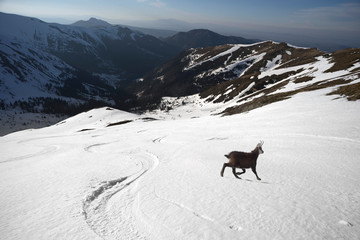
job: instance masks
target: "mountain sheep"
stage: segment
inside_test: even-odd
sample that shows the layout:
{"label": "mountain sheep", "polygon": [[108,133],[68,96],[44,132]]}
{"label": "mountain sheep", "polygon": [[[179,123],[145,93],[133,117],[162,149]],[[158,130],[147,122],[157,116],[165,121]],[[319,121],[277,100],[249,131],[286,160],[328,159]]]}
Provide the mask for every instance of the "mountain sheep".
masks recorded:
{"label": "mountain sheep", "polygon": [[[258,176],[256,170],[257,159],[259,155],[260,154],[264,153],[262,146],[265,143],[262,141],[260,141],[252,152],[248,153],[244,152],[233,151],[226,155],[224,156],[229,159],[229,163],[224,163],[221,172],[221,177],[223,177],[224,171],[226,167],[231,167],[233,173],[235,177],[241,179],[238,175],[245,173],[247,168],[251,168],[257,178],[257,180],[261,180]],[[236,172],[235,170],[236,168],[240,168],[244,171],[242,172]]]}

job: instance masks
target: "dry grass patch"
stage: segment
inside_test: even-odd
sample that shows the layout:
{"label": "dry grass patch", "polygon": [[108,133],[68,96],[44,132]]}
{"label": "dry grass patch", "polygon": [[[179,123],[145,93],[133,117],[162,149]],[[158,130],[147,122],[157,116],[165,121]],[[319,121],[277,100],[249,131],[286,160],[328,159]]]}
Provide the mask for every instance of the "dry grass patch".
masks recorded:
{"label": "dry grass patch", "polygon": [[358,48],[349,48],[351,49],[346,49],[338,51],[332,54],[332,61],[335,65],[330,68],[325,72],[333,72],[347,69],[351,67],[355,63],[360,61],[360,49]]}
{"label": "dry grass patch", "polygon": [[300,77],[295,79],[293,82],[296,83],[302,83],[310,81],[315,77],[309,76],[303,76],[305,77]]}
{"label": "dry grass patch", "polygon": [[[286,92],[270,94],[280,89],[288,84],[289,80],[280,83],[268,89],[264,89],[263,91],[256,92],[256,95],[263,93],[266,95],[258,97],[248,102],[244,103],[240,105],[225,109],[221,114],[225,115],[229,115],[247,112],[257,108],[262,107],[269,104],[280,101],[285,100],[296,94],[303,92],[313,91],[321,89],[335,86],[345,84],[351,82],[351,80],[338,79],[331,81],[324,81],[318,82],[296,90]],[[334,91],[333,94],[349,94],[345,96],[351,96],[351,100],[352,99],[356,100],[360,98],[360,83],[344,86],[343,86],[338,89],[339,92]],[[251,95],[246,98],[241,100],[250,99]]]}
{"label": "dry grass patch", "polygon": [[292,53],[290,56],[285,54],[282,56],[284,56],[283,63],[279,68],[279,69],[292,67],[311,63],[316,62],[316,57],[321,56],[324,54],[324,53],[315,48],[309,49],[303,49],[299,48],[299,49],[294,48],[296,49],[291,49],[291,53]]}
{"label": "dry grass patch", "polygon": [[253,100],[237,106],[225,109],[222,113],[224,115],[230,115],[247,112],[264,106],[269,104],[287,99],[291,97],[291,93],[285,92],[287,93],[283,93],[267,95],[253,99]]}
{"label": "dry grass patch", "polygon": [[338,89],[328,94],[329,95],[334,95],[347,96],[347,99],[350,101],[355,101],[360,99],[360,83],[354,83],[356,84],[352,84],[344,86],[339,87]]}
{"label": "dry grass patch", "polygon": [[229,45],[219,45],[221,46],[211,47],[199,48],[195,50],[195,54],[198,54],[203,55],[195,61],[195,64],[206,60],[219,54],[228,50],[233,46]]}

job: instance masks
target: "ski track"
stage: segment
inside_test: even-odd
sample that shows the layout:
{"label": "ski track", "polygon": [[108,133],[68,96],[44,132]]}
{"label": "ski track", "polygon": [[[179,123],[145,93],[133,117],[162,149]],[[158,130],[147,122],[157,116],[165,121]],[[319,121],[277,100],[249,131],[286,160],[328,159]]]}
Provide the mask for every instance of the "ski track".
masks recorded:
{"label": "ski track", "polygon": [[274,134],[271,136],[290,136],[301,137],[316,138],[320,138],[325,140],[342,142],[357,143],[355,144],[359,143],[360,145],[360,138],[359,140],[350,138],[333,136],[320,135],[310,134],[290,133],[292,134]]}
{"label": "ski track", "polygon": [[88,152],[94,152],[92,150],[93,148],[109,144],[111,143],[96,143],[98,144],[93,144],[88,146],[83,149]]}
{"label": "ski track", "polygon": [[[131,175],[100,183],[99,187],[84,198],[86,199],[83,202],[83,214],[88,225],[97,235],[103,239],[146,239],[146,237],[140,232],[133,209],[135,205],[135,198],[137,197],[138,185],[140,181],[144,178],[146,174],[156,168],[159,161],[157,157],[145,150],[140,150],[131,153],[131,158],[136,159],[140,159],[141,169],[137,172]],[[85,148],[85,150],[91,152],[90,149],[107,144],[105,143],[91,145]]]}
{"label": "ski track", "polygon": [[46,136],[31,138],[19,141],[16,143],[20,144],[34,141],[41,140],[41,141],[45,139],[49,139],[62,138],[71,137],[74,135],[70,134],[72,135],[66,134],[68,135],[60,135],[50,136],[44,137]]}
{"label": "ski track", "polygon": [[0,161],[0,164],[10,162],[14,162],[18,161],[27,160],[31,158],[36,157],[43,155],[45,155],[49,153],[53,153],[59,150],[60,148],[59,146],[55,145],[50,145],[52,146],[44,147],[44,149],[38,152],[31,154],[29,154],[17,157],[7,159],[3,161]]}

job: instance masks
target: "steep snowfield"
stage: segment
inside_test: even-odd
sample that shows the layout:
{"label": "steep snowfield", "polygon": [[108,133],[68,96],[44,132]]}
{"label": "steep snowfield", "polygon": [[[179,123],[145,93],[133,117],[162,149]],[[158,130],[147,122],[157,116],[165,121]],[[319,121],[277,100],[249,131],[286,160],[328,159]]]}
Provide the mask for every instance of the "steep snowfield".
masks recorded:
{"label": "steep snowfield", "polygon": [[[343,99],[333,99],[337,96],[325,96],[326,90],[298,94],[288,100],[271,104],[247,113],[224,117],[210,116],[210,105],[195,118],[187,113],[191,110],[184,105],[164,115],[148,113],[145,117],[105,108],[89,111],[47,128],[18,132],[0,138],[0,233],[2,239],[360,239],[360,214],[359,210],[360,192],[359,178],[360,128],[360,106],[358,102],[349,102]],[[251,151],[260,140],[264,140],[264,154],[259,156],[257,170],[262,181],[257,181],[253,173],[247,170],[240,181],[233,176],[230,169],[226,169],[224,177],[220,177],[221,166],[226,160],[223,155],[233,150]]]}
{"label": "steep snowfield", "polygon": [[[1,99],[7,101],[26,100],[30,97],[59,97],[59,96],[54,89],[62,86],[65,79],[71,77],[75,69],[54,55],[41,51],[35,51],[29,43],[23,43],[16,45],[1,39],[0,42],[0,54],[4,54],[4,58],[0,66],[0,78],[1,76],[0,89]],[[11,68],[11,66],[15,66],[19,69],[15,70],[15,67]],[[53,86],[50,89],[49,86]]]}

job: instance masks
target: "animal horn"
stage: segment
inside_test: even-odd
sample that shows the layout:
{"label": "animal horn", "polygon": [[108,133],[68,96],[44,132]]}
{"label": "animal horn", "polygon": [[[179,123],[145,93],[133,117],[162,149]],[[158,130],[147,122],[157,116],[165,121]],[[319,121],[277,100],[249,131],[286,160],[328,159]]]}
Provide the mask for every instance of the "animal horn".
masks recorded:
{"label": "animal horn", "polygon": [[260,142],[261,146],[264,144],[264,141],[261,140]]}

